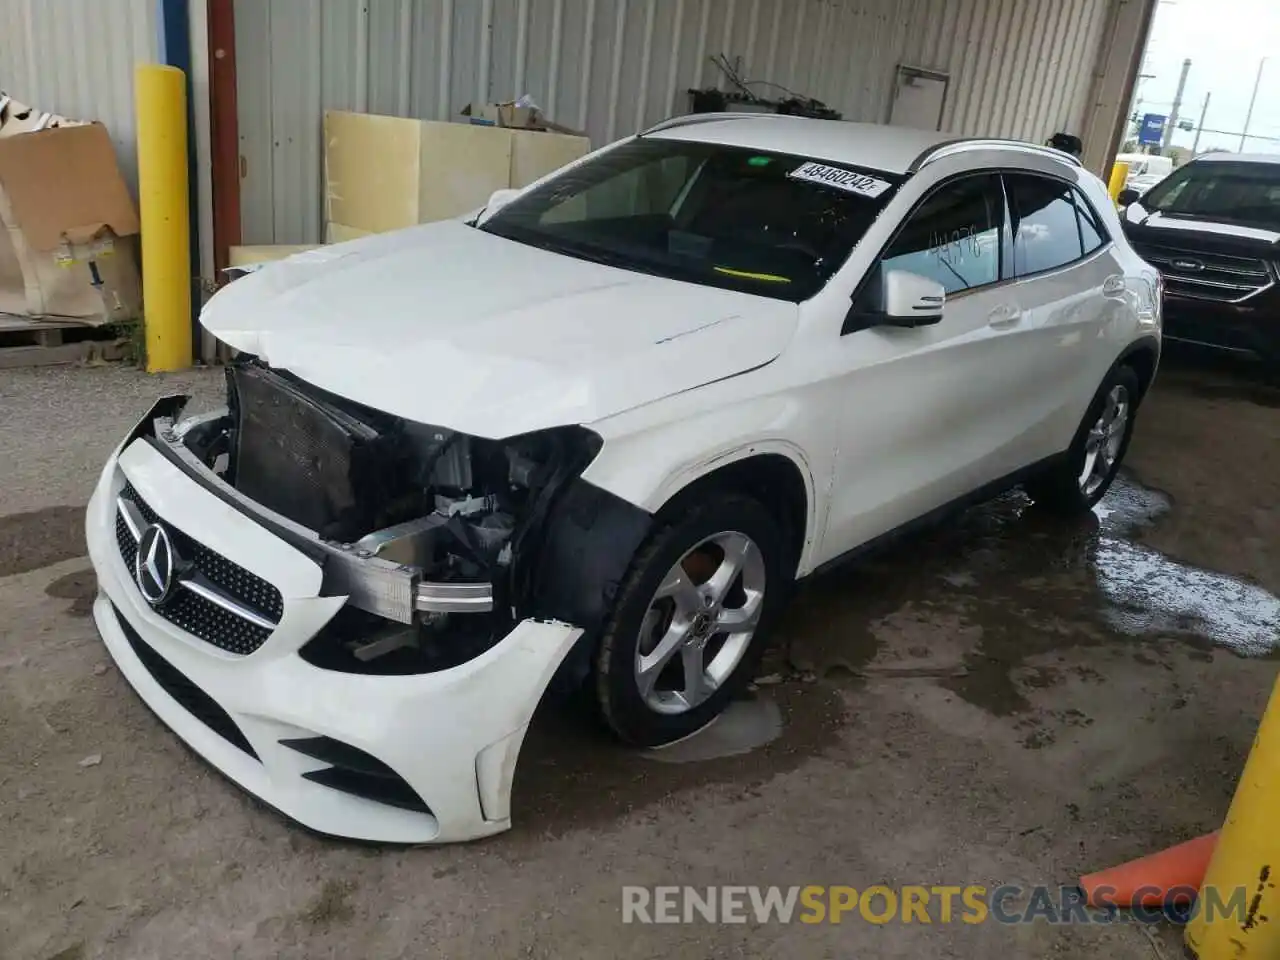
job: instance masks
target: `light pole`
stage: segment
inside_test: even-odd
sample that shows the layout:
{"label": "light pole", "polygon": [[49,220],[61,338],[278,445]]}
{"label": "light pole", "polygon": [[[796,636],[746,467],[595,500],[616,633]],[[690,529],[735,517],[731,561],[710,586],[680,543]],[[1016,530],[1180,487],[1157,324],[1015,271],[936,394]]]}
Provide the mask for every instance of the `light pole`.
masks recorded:
{"label": "light pole", "polygon": [[1245,120],[1243,131],[1240,140],[1239,153],[1245,152],[1247,138],[1252,116],[1262,79],[1264,70],[1268,57],[1263,57],[1259,64],[1257,75]]}
{"label": "light pole", "polygon": [[1187,78],[1193,62],[1189,59],[1184,59],[1171,111],[1167,119],[1161,142],[1162,151],[1169,146],[1173,132],[1178,120]]}
{"label": "light pole", "polygon": [[1196,156],[1198,152],[1198,146],[1205,124],[1208,110],[1211,98],[1211,92],[1206,94],[1201,113],[1199,125],[1197,127],[1192,149],[1192,157]]}

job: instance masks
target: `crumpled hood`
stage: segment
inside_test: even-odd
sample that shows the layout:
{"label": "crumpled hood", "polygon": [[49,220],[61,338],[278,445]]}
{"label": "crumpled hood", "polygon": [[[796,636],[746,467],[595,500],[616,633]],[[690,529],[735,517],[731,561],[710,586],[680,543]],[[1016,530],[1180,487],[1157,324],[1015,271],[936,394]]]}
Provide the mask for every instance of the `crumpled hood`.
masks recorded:
{"label": "crumpled hood", "polygon": [[795,304],[625,271],[543,251],[451,220],[305,252],[266,266],[224,287],[202,310],[201,324],[220,340],[333,393],[392,414],[496,439],[557,425],[590,423],[666,396],[761,366],[778,356],[794,334],[799,310]]}

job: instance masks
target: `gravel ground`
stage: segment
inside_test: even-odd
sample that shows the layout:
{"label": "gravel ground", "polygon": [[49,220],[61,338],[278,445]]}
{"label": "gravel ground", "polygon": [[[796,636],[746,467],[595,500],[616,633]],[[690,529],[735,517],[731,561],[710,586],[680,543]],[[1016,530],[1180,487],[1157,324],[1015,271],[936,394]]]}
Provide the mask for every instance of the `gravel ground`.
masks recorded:
{"label": "gravel ground", "polygon": [[1280,639],[1280,394],[1254,385],[1237,371],[1168,366],[1142,410],[1126,477],[1089,522],[1053,523],[1011,495],[863,564],[808,584],[786,618],[756,697],[782,716],[781,736],[748,754],[665,764],[615,747],[574,713],[551,709],[534,724],[517,776],[514,830],[482,843],[426,850],[361,847],[311,837],[245,797],[190,753],[145,710],[112,666],[87,614],[96,587],[83,553],[79,516],[104,456],[159,392],[182,390],[210,403],[221,390],[217,371],[158,378],[115,367],[0,373],[0,492],[0,958],[339,957],[852,957],[1156,958],[1180,955],[1178,931],[1171,927],[890,923],[623,926],[622,884],[1071,884],[1080,873],[1195,836],[1219,825],[1275,672],[1273,648]]}
{"label": "gravel ground", "polygon": [[113,364],[96,367],[64,366],[0,371],[0,449],[5,452],[0,475],[3,479],[3,513],[12,514],[63,505],[85,504],[105,460],[130,424],[140,418],[160,395],[182,393],[192,395],[192,410],[221,401],[223,377],[221,369],[201,369],[183,373],[147,375],[137,370]]}

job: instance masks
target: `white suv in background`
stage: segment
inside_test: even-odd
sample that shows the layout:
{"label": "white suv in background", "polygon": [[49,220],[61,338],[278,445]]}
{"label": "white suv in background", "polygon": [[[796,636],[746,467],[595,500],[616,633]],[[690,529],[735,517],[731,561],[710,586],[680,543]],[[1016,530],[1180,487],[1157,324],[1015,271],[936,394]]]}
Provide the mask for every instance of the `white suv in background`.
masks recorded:
{"label": "white suv in background", "polygon": [[1160,277],[1131,251],[1101,182],[1064,153],[1016,142],[945,140],[937,134],[867,125],[759,115],[703,115],[677,119],[597,152],[518,193],[503,192],[475,219],[435,223],[296,255],[229,284],[205,307],[202,324],[241,353],[227,369],[227,408],[182,420],[183,397],[162,399],[110,457],[87,513],[88,542],[100,585],[95,620],[123,674],[168,726],[239,785],[316,831],[383,841],[432,842],[478,837],[509,827],[511,782],[525,728],[552,680],[591,688],[604,719],[624,742],[649,746],[672,742],[710,723],[749,679],[791,584],[905,528],[1018,483],[1056,509],[1087,510],[1112,482],[1160,354]]}

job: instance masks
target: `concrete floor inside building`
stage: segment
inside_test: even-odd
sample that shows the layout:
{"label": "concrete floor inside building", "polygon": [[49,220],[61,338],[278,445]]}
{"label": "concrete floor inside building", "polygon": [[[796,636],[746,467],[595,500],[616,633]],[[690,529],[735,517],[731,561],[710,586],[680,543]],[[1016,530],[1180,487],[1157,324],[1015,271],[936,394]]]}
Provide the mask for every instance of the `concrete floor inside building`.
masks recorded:
{"label": "concrete floor inside building", "polygon": [[1173,355],[1140,413],[1125,475],[1090,519],[1053,521],[1013,494],[803,587],[786,617],[743,718],[781,718],[781,733],[759,748],[731,756],[733,745],[665,757],[621,750],[568,708],[547,710],[536,721],[520,761],[511,832],[476,844],[418,850],[365,847],[312,837],[247,798],[183,747],[143,706],[112,666],[87,614],[95,588],[83,544],[82,509],[104,457],[157,393],[186,389],[208,402],[222,387],[218,370],[154,378],[120,367],[8,371],[0,385],[0,911],[0,956],[41,960],[102,957],[761,957],[1171,957],[1180,954],[1180,931],[1169,925],[870,924],[855,915],[840,924],[623,925],[622,885],[1071,885],[1079,875],[1202,834],[1220,825],[1275,674],[1280,620],[1280,397],[1247,368]]}

